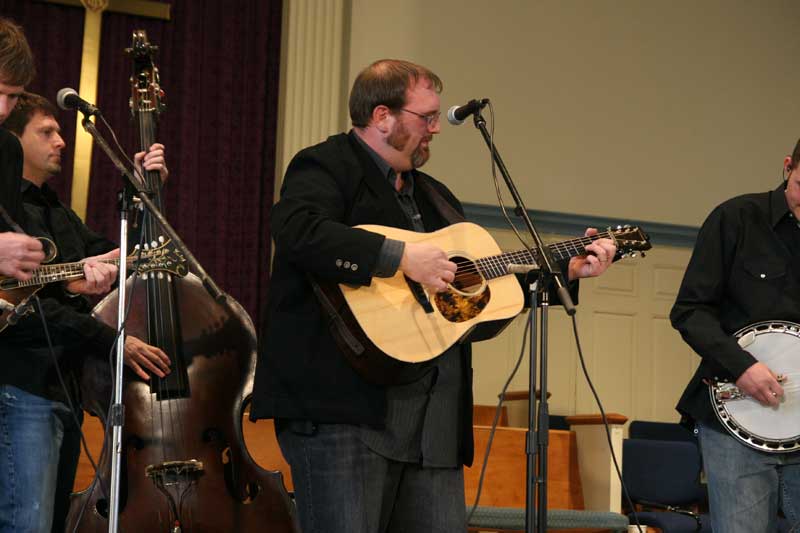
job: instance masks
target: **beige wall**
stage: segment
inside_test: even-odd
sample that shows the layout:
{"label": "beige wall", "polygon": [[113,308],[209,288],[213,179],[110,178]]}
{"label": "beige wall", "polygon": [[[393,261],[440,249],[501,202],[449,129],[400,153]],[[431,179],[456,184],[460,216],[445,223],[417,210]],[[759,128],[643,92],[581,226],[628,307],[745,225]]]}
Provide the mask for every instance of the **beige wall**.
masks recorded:
{"label": "beige wall", "polygon": [[[443,110],[472,98],[491,97],[496,113],[496,141],[529,209],[698,226],[713,206],[734,194],[771,188],[778,182],[782,156],[789,152],[798,136],[800,71],[795,61],[800,45],[797,4],[790,0],[672,0],[496,0],[287,0],[284,49],[280,173],[296,150],[323,139],[327,134],[347,129],[346,94],[358,70],[380,57],[406,58],[429,66],[444,79]],[[676,420],[673,405],[698,360],[669,325],[667,316],[690,251],[686,249],[660,246],[645,259],[617,265],[603,278],[583,284],[578,318],[589,367],[607,409],[636,418]],[[464,202],[495,205],[487,152],[478,132],[469,123],[457,128],[446,124],[432,146],[434,155],[426,170],[443,179]],[[554,413],[596,412],[578,365],[570,325],[561,311],[553,311],[551,387]],[[476,346],[476,401],[493,403],[519,350],[522,328],[519,320],[499,338]],[[496,233],[505,248],[518,248],[506,231]],[[525,388],[527,371],[525,364],[511,388]]]}
{"label": "beige wall", "polygon": [[[423,63],[444,79],[443,109],[479,97],[490,97],[495,105],[497,143],[528,207],[698,226],[711,208],[728,195],[770,188],[777,183],[783,157],[798,137],[800,69],[796,68],[800,39],[797,3],[790,0],[679,0],[673,1],[637,0],[352,0],[349,67],[351,83],[360,68],[381,57],[400,57]],[[428,169],[445,179],[463,201],[486,203],[494,196],[486,151],[478,132],[468,123],[457,128],[445,124],[433,146],[434,154]]]}

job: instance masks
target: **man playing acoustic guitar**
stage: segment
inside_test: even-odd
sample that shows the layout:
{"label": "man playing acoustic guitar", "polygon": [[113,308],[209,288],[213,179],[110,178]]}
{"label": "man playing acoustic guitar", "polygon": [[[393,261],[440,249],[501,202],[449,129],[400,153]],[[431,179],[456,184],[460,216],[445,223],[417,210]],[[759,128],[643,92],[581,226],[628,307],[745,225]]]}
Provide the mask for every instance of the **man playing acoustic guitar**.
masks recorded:
{"label": "man playing acoustic guitar", "polygon": [[[453,345],[435,358],[420,377],[396,376],[402,384],[384,387],[367,381],[350,366],[330,330],[342,326],[315,295],[315,281],[367,286],[375,278],[391,278],[398,270],[432,294],[445,290],[454,279],[457,266],[440,247],[424,242],[406,242],[353,226],[373,224],[430,233],[450,224],[446,211],[463,213],[460,203],[442,183],[418,170],[429,158],[432,138],[440,132],[440,79],[429,69],[406,61],[381,60],[364,69],[356,79],[350,95],[351,132],[334,136],[297,154],[289,165],[271,221],[276,248],[266,322],[262,331],[251,417],[276,419],[277,438],[292,471],[300,523],[304,533],[453,532],[467,530],[462,465],[472,462],[472,433],[471,352],[469,343]],[[573,258],[565,268],[569,279],[599,275],[606,270],[617,250],[610,239],[599,239],[585,248],[591,254]],[[394,324],[386,324],[398,336],[414,334]]]}

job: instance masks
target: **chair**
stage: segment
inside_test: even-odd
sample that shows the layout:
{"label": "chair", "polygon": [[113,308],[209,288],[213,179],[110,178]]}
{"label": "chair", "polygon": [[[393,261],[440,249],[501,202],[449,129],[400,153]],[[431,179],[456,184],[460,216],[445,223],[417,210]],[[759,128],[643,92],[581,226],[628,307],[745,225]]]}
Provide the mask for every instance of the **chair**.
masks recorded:
{"label": "chair", "polygon": [[634,439],[646,439],[668,441],[681,441],[697,443],[697,439],[692,431],[678,423],[657,422],[651,421],[633,420],[629,426],[629,438]]}
{"label": "chair", "polygon": [[[497,427],[484,480],[480,506],[476,510],[468,523],[470,531],[522,531],[525,527],[526,464],[525,444],[526,430],[522,428]],[[577,441],[574,431],[551,430],[549,434],[548,463],[548,529],[568,529],[587,528],[604,529],[623,532],[627,531],[628,519],[622,514],[604,511],[585,510],[578,461]],[[465,469],[465,487],[468,513],[474,500],[481,467],[491,428],[486,426],[475,426],[475,464],[470,468]]]}
{"label": "chair", "polygon": [[705,489],[700,482],[701,462],[697,443],[680,440],[662,440],[630,438],[623,441],[623,479],[635,508],[629,516],[630,524],[635,524],[637,517],[640,524],[659,528],[665,533],[711,532],[708,514],[697,514],[697,508],[705,499]]}

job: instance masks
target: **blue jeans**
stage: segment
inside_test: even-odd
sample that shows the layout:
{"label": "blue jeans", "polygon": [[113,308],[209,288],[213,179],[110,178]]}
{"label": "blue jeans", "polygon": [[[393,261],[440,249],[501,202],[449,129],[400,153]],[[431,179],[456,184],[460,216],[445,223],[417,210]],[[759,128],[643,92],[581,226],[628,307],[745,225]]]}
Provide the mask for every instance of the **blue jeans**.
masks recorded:
{"label": "blue jeans", "polygon": [[291,468],[298,514],[303,533],[462,533],[466,531],[466,519],[463,474],[463,468],[424,468],[416,464],[393,461],[373,452],[360,441],[358,427],[338,424],[320,424],[306,434],[287,428],[278,431],[278,438],[281,449]]}
{"label": "blue jeans", "polygon": [[780,508],[793,527],[800,523],[800,452],[785,454],[764,453],[748,447],[726,433],[713,429],[703,423],[697,423],[698,435],[708,484],[711,521],[713,530],[725,533],[771,533],[777,531],[778,508]]}
{"label": "blue jeans", "polygon": [[60,449],[63,433],[62,417],[70,413],[65,405],[39,397],[7,385],[0,385],[0,533],[50,533],[52,518]]}

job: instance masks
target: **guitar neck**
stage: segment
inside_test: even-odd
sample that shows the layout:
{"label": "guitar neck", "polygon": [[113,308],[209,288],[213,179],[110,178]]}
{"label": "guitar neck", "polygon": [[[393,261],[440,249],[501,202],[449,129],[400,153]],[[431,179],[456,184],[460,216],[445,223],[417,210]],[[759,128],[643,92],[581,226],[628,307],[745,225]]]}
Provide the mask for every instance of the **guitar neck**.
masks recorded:
{"label": "guitar neck", "polygon": [[[539,263],[537,251],[526,250],[510,251],[498,255],[481,258],[475,261],[481,274],[487,279],[493,279],[510,274],[508,265],[534,265]],[[559,261],[586,254],[586,246],[601,238],[615,239],[609,230],[593,235],[554,243],[546,245],[554,260]]]}

